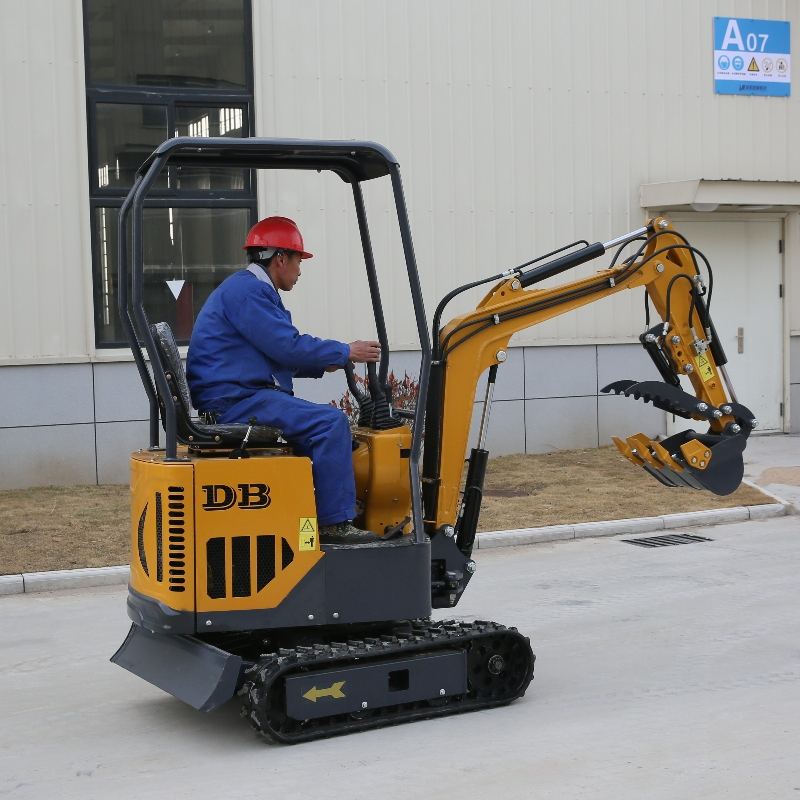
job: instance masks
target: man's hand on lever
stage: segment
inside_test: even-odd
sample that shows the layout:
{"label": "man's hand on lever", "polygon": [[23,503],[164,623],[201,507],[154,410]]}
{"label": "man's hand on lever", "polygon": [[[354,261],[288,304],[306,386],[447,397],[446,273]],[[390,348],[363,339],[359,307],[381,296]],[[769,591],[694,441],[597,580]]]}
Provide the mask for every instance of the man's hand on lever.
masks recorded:
{"label": "man's hand on lever", "polygon": [[376,362],[380,360],[380,343],[376,341],[363,341],[360,340],[349,343],[350,353],[349,357],[352,362],[359,363]]}
{"label": "man's hand on lever", "polygon": [[[349,344],[349,362],[354,363],[376,362],[380,360],[380,343],[376,341],[366,341],[358,340]],[[325,372],[334,372],[342,368],[337,365],[332,365],[325,368]]]}

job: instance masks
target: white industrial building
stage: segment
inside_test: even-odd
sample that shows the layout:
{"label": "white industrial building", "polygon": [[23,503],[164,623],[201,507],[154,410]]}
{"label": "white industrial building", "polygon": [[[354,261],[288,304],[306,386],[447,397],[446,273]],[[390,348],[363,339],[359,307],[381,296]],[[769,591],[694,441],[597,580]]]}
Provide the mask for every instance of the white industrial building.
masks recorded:
{"label": "white industrial building", "polygon": [[[711,261],[715,276],[713,312],[739,398],[755,412],[763,431],[800,431],[800,85],[784,97],[715,94],[713,18],[732,17],[790,22],[792,52],[800,52],[800,4],[791,0],[502,0],[431,2],[400,0],[0,0],[3,113],[0,134],[0,489],[58,483],[126,483],[128,451],[148,445],[148,404],[116,317],[116,214],[138,165],[161,140],[173,135],[243,135],[373,140],[388,146],[400,162],[428,314],[450,288],[513,266],[578,239],[605,241],[640,226],[647,217],[663,211]],[[314,256],[287,302],[300,329],[346,341],[375,335],[350,188],[332,175],[258,174],[225,170],[167,177],[145,214],[147,289],[151,317],[168,319],[184,342],[205,295],[243,261],[241,246],[247,227],[260,217],[277,213],[296,219]],[[674,423],[663,413],[631,400],[598,394],[605,382],[655,374],[637,340],[645,322],[641,292],[619,295],[517,335],[499,376],[488,444],[493,454],[605,445],[612,434],[665,433]],[[419,347],[388,189],[365,186],[395,372],[415,374]],[[336,400],[345,389],[342,374],[300,383],[300,393],[314,401]],[[596,261],[575,271],[577,276],[607,265]]]}

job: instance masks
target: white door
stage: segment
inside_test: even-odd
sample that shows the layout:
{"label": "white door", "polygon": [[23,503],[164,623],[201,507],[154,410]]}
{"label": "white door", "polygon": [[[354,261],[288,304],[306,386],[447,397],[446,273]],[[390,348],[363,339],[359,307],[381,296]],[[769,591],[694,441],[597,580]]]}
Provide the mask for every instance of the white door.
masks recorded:
{"label": "white door", "polygon": [[[672,213],[667,215],[691,244],[705,254],[712,267],[714,279],[711,307],[711,315],[728,360],[727,369],[739,402],[751,410],[758,421],[758,431],[782,431],[781,409],[784,393],[783,304],[780,288],[782,281],[782,257],[779,245],[782,235],[782,220],[774,218],[763,218]],[[689,421],[668,415],[667,430],[671,433],[691,427]]]}

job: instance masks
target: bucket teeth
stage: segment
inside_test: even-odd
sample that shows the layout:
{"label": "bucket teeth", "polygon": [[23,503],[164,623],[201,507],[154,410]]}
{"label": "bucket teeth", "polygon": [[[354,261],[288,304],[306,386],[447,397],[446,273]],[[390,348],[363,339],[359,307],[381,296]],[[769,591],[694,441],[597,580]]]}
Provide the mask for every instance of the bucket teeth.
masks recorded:
{"label": "bucket teeth", "polygon": [[676,471],[682,470],[682,467],[659,442],[651,441],[651,447],[656,458],[664,465]]}
{"label": "bucket teeth", "polygon": [[634,464],[641,467],[665,486],[707,490],[720,495],[729,494],[737,488],[743,476],[743,463],[742,454],[746,441],[744,436],[698,434],[693,431],[685,431],[668,438],[661,444],[640,433],[624,439],[613,437],[613,441],[620,453]]}
{"label": "bucket teeth", "polygon": [[671,476],[676,486],[685,486],[693,489],[700,490],[704,488],[693,476],[689,470],[685,469],[684,465],[676,460],[663,445],[657,442],[651,441],[651,447],[655,457],[659,460],[662,465],[661,469],[664,474]]}
{"label": "bucket teeth", "polygon": [[634,463],[640,466],[662,484],[671,487],[683,487],[702,488],[686,481],[682,473],[684,468],[668,454],[658,443],[653,441],[642,432],[628,438],[624,443],[615,436],[614,441],[620,451]]}
{"label": "bucket teeth", "polygon": [[635,435],[628,437],[627,441],[630,446],[642,459],[645,462],[657,470],[661,465],[652,454],[650,449],[651,441],[645,434],[640,433]]}
{"label": "bucket teeth", "polygon": [[643,466],[644,460],[640,458],[638,454],[634,452],[630,445],[624,440],[618,437],[612,437],[612,440],[621,454],[635,465],[638,466]]}
{"label": "bucket teeth", "polygon": [[613,436],[613,441],[619,451],[634,464],[641,467],[661,483],[666,486],[686,485],[681,481],[676,481],[672,476],[669,469],[663,466],[651,448],[656,444],[640,433],[625,440]]}

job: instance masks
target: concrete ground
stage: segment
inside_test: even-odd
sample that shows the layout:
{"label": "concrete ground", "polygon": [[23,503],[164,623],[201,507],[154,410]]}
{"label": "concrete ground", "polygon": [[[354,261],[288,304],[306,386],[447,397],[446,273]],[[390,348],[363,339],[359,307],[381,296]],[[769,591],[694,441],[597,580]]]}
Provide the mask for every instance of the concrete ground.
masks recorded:
{"label": "concrete ground", "polygon": [[745,469],[744,477],[795,506],[796,510],[800,512],[800,435],[784,435],[750,436],[744,455]]}
{"label": "concrete ground", "polygon": [[208,716],[194,711],[107,662],[127,631],[122,586],[0,597],[0,796],[15,798],[351,798],[461,797],[466,798],[637,798],[726,798],[800,798],[800,580],[800,522],[791,516],[696,530],[714,541],[653,549],[635,547],[617,538],[590,539],[480,552],[478,572],[457,614],[498,619],[531,635],[537,656],[536,677],[525,698],[506,708],[429,721],[291,747],[270,746],[257,739],[232,705]]}

